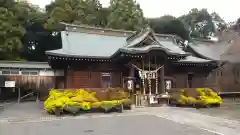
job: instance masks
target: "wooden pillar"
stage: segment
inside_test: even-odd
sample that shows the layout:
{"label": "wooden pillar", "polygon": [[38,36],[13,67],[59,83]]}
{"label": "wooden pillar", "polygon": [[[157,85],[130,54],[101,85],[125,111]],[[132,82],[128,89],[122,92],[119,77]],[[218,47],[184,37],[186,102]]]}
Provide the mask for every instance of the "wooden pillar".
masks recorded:
{"label": "wooden pillar", "polygon": [[66,67],[64,70],[64,88],[67,88],[67,84],[68,76],[67,78],[68,74],[67,75],[68,72]]}
{"label": "wooden pillar", "polygon": [[164,93],[165,91],[165,86],[164,75],[165,77],[164,72],[164,64],[160,70],[160,78],[161,88],[161,92]]}
{"label": "wooden pillar", "polygon": [[150,73],[151,68],[150,70],[151,64],[151,63],[150,59],[151,61],[150,56],[148,56],[148,62],[149,72],[147,77],[148,79],[149,95],[150,98],[152,90],[151,79],[149,75]]}
{"label": "wooden pillar", "polygon": [[144,97],[146,93],[145,80],[145,73],[143,72],[144,70],[144,66],[145,62],[144,64],[144,59],[142,59],[142,67],[143,71],[141,72],[142,74],[142,81],[143,87],[143,91]]}
{"label": "wooden pillar", "polygon": [[[156,83],[155,94],[158,95],[158,72],[157,70],[155,74],[156,74],[155,78],[156,76]],[[158,68],[157,59],[156,55],[155,58],[156,70]]]}
{"label": "wooden pillar", "polygon": [[21,91],[19,87],[18,89],[18,103],[20,103],[21,97]]}
{"label": "wooden pillar", "polygon": [[155,94],[158,95],[158,70],[156,73],[156,87]]}
{"label": "wooden pillar", "polygon": [[73,76],[73,70],[68,68],[67,71],[67,83],[66,87],[68,88],[72,88],[73,86],[72,87],[73,78],[72,80]]}

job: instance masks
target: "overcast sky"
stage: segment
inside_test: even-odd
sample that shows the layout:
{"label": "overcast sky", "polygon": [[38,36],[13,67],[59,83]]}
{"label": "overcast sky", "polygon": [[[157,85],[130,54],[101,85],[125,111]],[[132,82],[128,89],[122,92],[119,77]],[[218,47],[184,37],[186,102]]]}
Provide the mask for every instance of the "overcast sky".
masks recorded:
{"label": "overcast sky", "polygon": [[[240,15],[240,7],[239,9],[240,0],[238,3],[237,0],[197,0],[199,1],[193,0],[136,0],[140,5],[143,10],[145,18],[146,17],[159,17],[167,14],[168,15],[172,15],[177,17],[182,15],[186,13],[192,8],[207,8],[209,12],[211,12],[215,11],[227,22],[236,21]],[[40,6],[41,7],[46,7],[44,6],[54,0],[27,0],[34,4],[36,4]],[[100,0],[101,3],[105,6],[107,6],[110,0]]]}

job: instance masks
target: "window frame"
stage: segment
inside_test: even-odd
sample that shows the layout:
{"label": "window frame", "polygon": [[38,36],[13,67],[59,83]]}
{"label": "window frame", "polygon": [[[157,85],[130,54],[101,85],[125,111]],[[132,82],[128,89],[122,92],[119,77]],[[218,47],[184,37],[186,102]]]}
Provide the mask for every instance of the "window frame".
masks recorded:
{"label": "window frame", "polygon": [[[108,88],[112,88],[112,74],[109,72],[101,72],[101,84],[102,88]],[[103,77],[109,77],[109,80],[104,80]],[[107,84],[107,87],[106,86]]]}
{"label": "window frame", "polygon": [[[12,69],[1,69],[1,75],[20,75],[20,70]],[[9,73],[4,73],[4,72],[8,72]],[[15,72],[15,73],[14,74],[14,72]]]}

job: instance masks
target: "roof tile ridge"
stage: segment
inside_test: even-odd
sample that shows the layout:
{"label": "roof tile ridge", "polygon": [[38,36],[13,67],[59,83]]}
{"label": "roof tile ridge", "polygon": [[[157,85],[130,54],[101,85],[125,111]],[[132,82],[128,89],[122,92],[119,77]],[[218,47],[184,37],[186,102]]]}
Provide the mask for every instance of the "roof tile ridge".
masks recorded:
{"label": "roof tile ridge", "polygon": [[84,24],[79,25],[75,24],[71,24],[63,22],[60,22],[60,24],[70,27],[72,27],[85,28],[90,29],[103,30],[116,32],[120,32],[125,33],[133,34],[137,31],[132,31],[128,30],[118,29],[107,28],[92,26]]}
{"label": "roof tile ridge", "polygon": [[193,42],[197,42],[210,43],[217,43],[221,41],[215,41],[208,39],[204,39],[196,38],[192,38],[191,42],[192,41]]}
{"label": "roof tile ridge", "polygon": [[125,40],[127,41],[131,41],[137,38],[138,37],[139,37],[147,32],[149,32],[150,27],[146,26],[148,27],[145,27],[138,31],[134,31],[136,32],[130,36]]}
{"label": "roof tile ridge", "polygon": [[145,36],[144,36],[142,41],[146,39],[145,38],[149,35],[150,31],[151,30],[147,27],[143,28],[132,36],[129,37],[131,38],[126,39],[126,45],[123,46],[124,48],[128,48],[129,46],[129,42],[130,44],[132,40],[133,41],[138,37],[140,37],[144,35],[145,33]]}

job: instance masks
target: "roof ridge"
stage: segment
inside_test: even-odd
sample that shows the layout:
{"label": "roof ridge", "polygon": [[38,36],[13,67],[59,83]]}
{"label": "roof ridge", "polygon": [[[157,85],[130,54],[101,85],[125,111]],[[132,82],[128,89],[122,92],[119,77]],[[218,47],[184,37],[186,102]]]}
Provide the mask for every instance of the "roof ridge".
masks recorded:
{"label": "roof ridge", "polygon": [[137,31],[132,31],[128,30],[118,29],[107,28],[92,26],[84,24],[79,25],[75,24],[71,24],[63,22],[60,22],[60,24],[62,24],[66,26],[74,27],[83,28],[91,29],[102,30],[115,32],[119,32],[133,34]]}
{"label": "roof ridge", "polygon": [[165,37],[178,38],[183,40],[180,36],[173,34],[162,34],[156,33],[154,34],[158,37]]}
{"label": "roof ridge", "polygon": [[75,24],[66,23],[64,22],[60,22],[60,24],[62,24],[66,26],[75,27],[82,28],[93,29],[107,31],[117,32],[124,33],[133,34],[126,39],[126,40],[130,39],[142,32],[144,30],[148,29],[148,28],[152,29],[155,35],[159,37],[167,37],[178,38],[183,39],[179,36],[174,34],[160,34],[155,32],[150,26],[145,26],[147,27],[140,29],[142,30],[136,31],[134,31],[119,29],[106,28],[100,27],[92,26],[84,24],[79,25]]}
{"label": "roof ridge", "polygon": [[45,62],[33,61],[10,61],[4,60],[0,60],[0,63],[16,63],[29,64],[33,63],[38,64],[44,64],[49,62]]}
{"label": "roof ridge", "polygon": [[196,38],[192,38],[192,41],[195,42],[201,42],[214,43],[218,43],[218,40],[217,42],[209,39],[204,39]]}
{"label": "roof ridge", "polygon": [[142,30],[137,31],[132,35],[127,38],[126,37],[126,41],[131,41],[138,37],[139,37],[145,33],[150,31],[148,30],[152,29],[150,27],[146,27],[144,28],[140,29]]}

